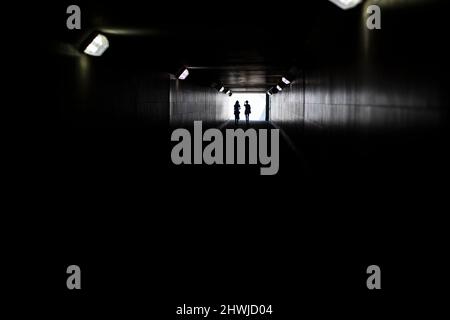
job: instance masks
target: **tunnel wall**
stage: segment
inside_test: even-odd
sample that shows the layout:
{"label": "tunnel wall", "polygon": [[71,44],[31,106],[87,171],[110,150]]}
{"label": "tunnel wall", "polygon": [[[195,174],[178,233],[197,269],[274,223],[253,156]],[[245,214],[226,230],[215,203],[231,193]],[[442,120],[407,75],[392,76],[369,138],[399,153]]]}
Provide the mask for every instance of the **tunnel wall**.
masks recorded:
{"label": "tunnel wall", "polygon": [[175,79],[171,79],[170,84],[170,122],[174,125],[182,125],[191,124],[196,120],[213,123],[226,121],[228,114],[226,110],[229,97],[224,94],[219,94],[215,89],[196,85],[187,81],[182,81]]}
{"label": "tunnel wall", "polygon": [[[386,131],[416,128],[432,128],[441,126],[446,116],[445,109],[446,101],[444,85],[445,79],[442,66],[447,65],[445,55],[439,47],[443,20],[435,16],[439,10],[419,1],[414,5],[402,4],[386,1],[377,2],[381,8],[381,30],[369,30],[366,26],[366,8],[373,1],[368,1],[364,6],[346,12],[331,6],[321,19],[322,25],[317,27],[308,41],[311,54],[304,57],[301,73],[290,87],[271,97],[270,119],[280,125],[292,129],[311,129],[323,131]],[[425,19],[432,24],[415,23]]]}
{"label": "tunnel wall", "polygon": [[375,69],[371,70],[349,69],[345,70],[315,70],[306,73],[305,84],[305,125],[323,129],[360,131],[365,130],[380,130],[387,131],[439,126],[442,116],[440,108],[440,104],[438,84],[431,78],[425,74],[407,76],[404,72]]}
{"label": "tunnel wall", "polygon": [[169,120],[169,75],[166,73],[154,71],[130,64],[122,64],[106,59],[98,59],[78,54],[59,56],[60,71],[57,78],[59,89],[61,118],[68,124],[75,127],[114,127],[128,126],[137,127],[152,124],[167,125]]}
{"label": "tunnel wall", "polygon": [[228,113],[226,110],[229,97],[212,88],[195,84],[188,80],[182,81],[176,79],[168,73],[155,71],[140,64],[123,64],[107,58],[97,59],[75,52],[71,54],[59,55],[57,59],[59,63],[59,72],[55,78],[55,86],[59,87],[59,113],[67,125],[75,127],[134,127],[154,125],[165,126],[172,124],[189,124],[196,120],[201,120],[205,122],[222,122],[227,120]]}
{"label": "tunnel wall", "polygon": [[416,75],[407,76],[386,70],[382,71],[378,70],[368,74],[360,69],[356,68],[343,70],[306,70],[304,84],[302,79],[292,84],[290,88],[285,88],[282,93],[271,96],[271,120],[282,126],[296,125],[300,129],[306,128],[331,131],[342,130],[364,131],[371,130],[397,130],[433,126],[440,126],[443,119],[443,111],[441,101],[440,84],[430,76],[424,73],[420,76]]}
{"label": "tunnel wall", "polygon": [[302,130],[304,121],[304,90],[303,81],[294,81],[290,87],[285,89],[281,94],[272,95],[270,98],[270,114],[269,119],[281,126],[286,126],[295,122],[296,126],[291,126],[293,129]]}

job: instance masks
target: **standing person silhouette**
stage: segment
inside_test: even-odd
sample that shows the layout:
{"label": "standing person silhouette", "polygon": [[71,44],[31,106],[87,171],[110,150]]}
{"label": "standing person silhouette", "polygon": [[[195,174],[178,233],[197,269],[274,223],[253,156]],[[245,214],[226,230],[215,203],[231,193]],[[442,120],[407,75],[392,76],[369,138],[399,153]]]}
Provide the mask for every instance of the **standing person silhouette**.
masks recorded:
{"label": "standing person silhouette", "polygon": [[246,123],[248,126],[249,122],[249,116],[251,112],[251,107],[249,103],[247,102],[249,101],[245,101],[244,105],[245,107],[245,111]]}
{"label": "standing person silhouette", "polygon": [[240,112],[241,107],[238,100],[235,104],[234,107],[235,123],[236,127],[238,125]]}

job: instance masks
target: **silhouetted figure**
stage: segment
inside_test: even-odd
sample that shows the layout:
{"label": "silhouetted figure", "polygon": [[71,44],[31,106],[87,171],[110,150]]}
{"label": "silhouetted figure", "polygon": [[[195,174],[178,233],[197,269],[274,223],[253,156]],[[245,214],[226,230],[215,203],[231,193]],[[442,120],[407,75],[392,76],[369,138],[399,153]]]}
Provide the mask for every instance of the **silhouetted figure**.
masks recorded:
{"label": "silhouetted figure", "polygon": [[241,118],[239,118],[241,106],[240,107],[239,101],[236,101],[236,102],[234,106],[235,123],[235,125],[238,125],[239,119]]}
{"label": "silhouetted figure", "polygon": [[249,123],[249,116],[251,112],[251,107],[249,103],[247,102],[249,101],[245,101],[244,105],[245,109],[246,124],[248,125]]}

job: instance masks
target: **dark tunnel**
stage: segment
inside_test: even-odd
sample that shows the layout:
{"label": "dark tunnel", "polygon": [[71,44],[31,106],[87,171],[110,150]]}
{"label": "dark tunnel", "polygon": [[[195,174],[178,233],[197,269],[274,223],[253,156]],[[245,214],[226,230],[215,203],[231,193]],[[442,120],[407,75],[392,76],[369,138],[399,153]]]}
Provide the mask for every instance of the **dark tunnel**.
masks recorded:
{"label": "dark tunnel", "polygon": [[[204,3],[179,5],[175,11],[170,5],[159,4],[150,9],[138,4],[128,6],[99,3],[83,3],[83,26],[81,30],[68,30],[64,24],[59,28],[54,28],[56,21],[50,21],[48,27],[54,36],[48,46],[52,68],[42,71],[49,75],[46,89],[52,102],[47,109],[48,128],[59,128],[71,136],[71,128],[84,128],[114,135],[118,132],[118,140],[127,141],[120,135],[135,134],[136,149],[127,151],[140,153],[137,140],[146,138],[132,130],[155,130],[147,134],[155,144],[166,147],[167,132],[176,127],[192,127],[193,121],[200,120],[207,127],[227,127],[233,94],[252,93],[266,94],[266,123],[254,123],[254,127],[275,127],[281,129],[284,161],[280,166],[280,175],[294,171],[313,180],[322,175],[326,180],[331,174],[340,179],[349,174],[358,179],[360,174],[350,174],[371,166],[368,173],[374,180],[400,173],[407,179],[411,169],[420,175],[424,170],[415,170],[415,165],[426,159],[443,159],[441,141],[447,122],[447,92],[445,85],[448,50],[441,42],[446,35],[441,1],[387,1],[367,1],[349,10],[343,10],[328,1],[311,1],[277,16],[268,16],[264,10],[258,10],[251,4],[228,4],[229,8],[238,8],[235,13],[202,11]],[[110,46],[102,56],[96,57],[82,53],[87,44],[97,33],[106,36]],[[382,11],[381,29],[369,30],[366,25],[368,6],[377,4]],[[190,74],[184,81],[176,77],[185,67]],[[189,168],[176,171],[180,175],[195,169]],[[430,163],[429,170],[441,168]],[[57,95],[47,88],[58,88]],[[87,140],[96,138],[87,133]],[[398,143],[404,150],[398,152]]]}
{"label": "dark tunnel", "polygon": [[[90,298],[105,289],[111,301],[120,301],[114,287],[134,292],[132,284],[158,288],[162,296],[201,302],[203,296],[226,297],[230,291],[240,298],[253,294],[259,302],[270,296],[293,313],[295,297],[284,292],[283,285],[303,286],[305,309],[316,309],[320,316],[330,316],[315,299],[323,292],[337,314],[358,315],[338,302],[347,299],[369,308],[369,296],[347,291],[336,301],[330,296],[357,283],[352,272],[371,261],[380,261],[389,271],[389,281],[414,261],[430,276],[424,287],[439,280],[432,263],[441,264],[447,230],[442,220],[446,211],[448,172],[448,25],[446,1],[412,0],[364,0],[346,11],[328,0],[261,2],[231,0],[224,2],[126,2],[76,1],[81,9],[81,29],[67,29],[67,2],[39,5],[46,12],[40,26],[33,29],[27,46],[39,48],[40,54],[20,52],[22,61],[33,59],[32,72],[20,83],[30,91],[15,93],[16,99],[33,106],[27,116],[19,117],[16,135],[27,136],[20,149],[27,154],[15,163],[22,167],[13,184],[30,191],[26,202],[18,201],[20,209],[30,204],[44,216],[32,217],[33,225],[43,225],[33,255],[64,263],[74,256],[90,268]],[[225,135],[227,129],[279,130],[279,168],[273,176],[260,175],[260,164],[207,165],[175,165],[171,157],[173,131],[185,127],[195,140],[194,121],[201,121],[203,130],[218,129]],[[234,98],[246,94],[264,94],[263,118],[245,123],[243,102],[238,126],[232,121]],[[395,297],[405,290],[410,302],[419,302],[406,275],[376,300],[384,311],[393,306]],[[129,279],[111,287],[105,273],[96,284],[92,279],[105,271],[102,266],[116,263]],[[98,34],[107,38],[108,48],[98,57],[84,51]],[[368,8],[374,4],[381,9],[381,29],[368,28]],[[342,275],[330,290],[327,266],[335,264]],[[165,284],[137,275],[151,269],[153,275],[170,274]],[[220,291],[207,280],[219,274],[223,278]],[[71,249],[68,253],[59,249],[61,242]],[[191,252],[203,251],[203,260]],[[199,285],[205,291],[191,291]]]}

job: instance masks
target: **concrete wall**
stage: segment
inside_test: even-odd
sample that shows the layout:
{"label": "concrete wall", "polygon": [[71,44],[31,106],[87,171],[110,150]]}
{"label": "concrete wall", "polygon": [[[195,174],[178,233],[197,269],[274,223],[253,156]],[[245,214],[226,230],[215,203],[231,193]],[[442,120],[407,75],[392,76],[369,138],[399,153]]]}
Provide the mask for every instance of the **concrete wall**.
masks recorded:
{"label": "concrete wall", "polygon": [[114,63],[114,60],[98,59],[78,54],[73,56],[65,56],[59,57],[60,61],[58,80],[60,99],[60,114],[66,125],[77,127],[114,127],[129,126],[136,127],[156,124],[166,126],[169,121],[169,74],[150,70],[137,65]]}
{"label": "concrete wall", "polygon": [[174,125],[179,125],[192,124],[193,121],[198,120],[211,123],[218,122],[222,122],[227,120],[228,113],[226,109],[228,106],[228,96],[224,94],[219,94],[215,89],[207,87],[203,87],[190,83],[192,82],[178,80],[173,78],[170,82],[170,122]]}
{"label": "concrete wall", "polygon": [[196,120],[213,123],[226,121],[228,114],[227,110],[229,97],[224,94],[219,94],[216,89],[197,85],[188,80],[184,81],[178,80],[166,73],[151,70],[140,65],[117,63],[112,59],[98,59],[76,53],[72,55],[64,55],[58,57],[60,68],[55,80],[55,86],[59,87],[59,112],[64,122],[61,126],[86,127],[143,127],[156,125],[166,127],[170,124],[189,124]]}
{"label": "concrete wall", "polygon": [[442,124],[444,117],[444,106],[442,94],[438,80],[425,73],[409,75],[400,73],[401,71],[374,70],[370,71],[349,67],[348,69],[320,70],[305,70],[305,79],[298,80],[282,92],[271,97],[271,120],[281,125],[289,125],[326,130],[348,130],[357,131],[380,130],[387,131],[426,127],[437,127]]}
{"label": "concrete wall", "polygon": [[296,125],[291,127],[301,130],[303,129],[304,111],[304,87],[302,79],[296,81],[291,84],[290,88],[286,88],[282,93],[274,95],[270,97],[270,112],[269,119],[274,122],[283,127],[295,123]]}
{"label": "concrete wall", "polygon": [[435,25],[425,25],[416,23],[423,15],[432,14],[425,2],[414,5],[405,4],[396,6],[387,1],[378,2],[382,11],[382,29],[369,31],[365,24],[366,19],[365,10],[370,1],[359,9],[344,12],[332,7],[325,15],[323,28],[317,27],[309,42],[309,47],[314,54],[306,55],[302,65],[303,71],[290,87],[271,97],[271,120],[283,126],[290,124],[297,129],[305,127],[328,131],[359,131],[379,130],[386,131],[425,127],[432,128],[442,125],[446,115],[444,89],[445,77],[442,66],[446,64],[445,55],[439,47],[442,21],[435,16]]}

